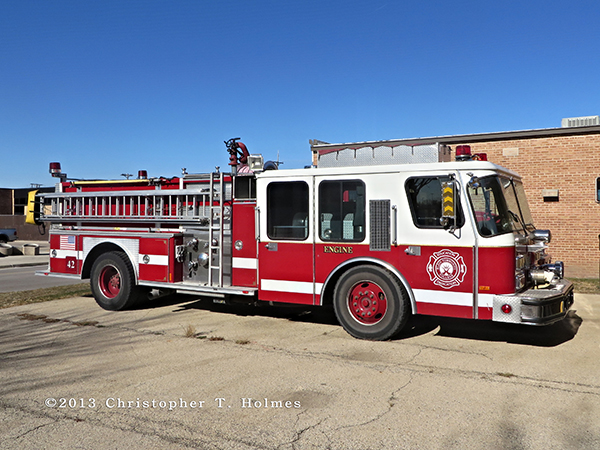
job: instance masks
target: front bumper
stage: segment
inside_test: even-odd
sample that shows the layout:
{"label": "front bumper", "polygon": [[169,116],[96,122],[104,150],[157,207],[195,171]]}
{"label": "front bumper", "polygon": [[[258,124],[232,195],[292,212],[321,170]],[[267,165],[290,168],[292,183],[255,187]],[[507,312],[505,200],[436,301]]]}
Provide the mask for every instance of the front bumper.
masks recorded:
{"label": "front bumper", "polygon": [[573,303],[573,284],[567,280],[562,279],[554,285],[544,288],[530,289],[523,292],[509,295],[494,295],[493,306],[493,321],[538,325],[547,325],[562,320],[566,315]]}

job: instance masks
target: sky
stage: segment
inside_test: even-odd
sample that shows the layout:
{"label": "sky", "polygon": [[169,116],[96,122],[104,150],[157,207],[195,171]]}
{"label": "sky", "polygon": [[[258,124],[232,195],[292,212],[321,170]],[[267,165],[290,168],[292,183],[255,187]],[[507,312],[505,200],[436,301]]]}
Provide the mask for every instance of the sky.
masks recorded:
{"label": "sky", "polygon": [[48,163],[58,161],[69,177],[89,179],[118,179],[144,168],[150,176],[178,176],[185,167],[190,174],[229,169],[224,141],[238,136],[251,152],[283,161],[282,169],[302,167],[311,163],[309,139],[340,143],[561,127],[561,118],[600,115],[600,3],[596,1],[378,0],[0,0],[0,188],[22,188],[34,183],[50,186],[56,181],[48,174]]}

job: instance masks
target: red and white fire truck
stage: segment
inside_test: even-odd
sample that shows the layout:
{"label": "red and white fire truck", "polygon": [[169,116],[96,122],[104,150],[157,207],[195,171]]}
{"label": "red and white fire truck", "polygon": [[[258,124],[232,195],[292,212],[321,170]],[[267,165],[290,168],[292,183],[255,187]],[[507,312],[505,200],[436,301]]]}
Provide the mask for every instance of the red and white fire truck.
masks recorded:
{"label": "red and white fire truck", "polygon": [[450,161],[451,149],[444,144],[398,145],[375,143],[335,145],[316,142],[313,146],[319,161],[317,165],[302,169],[277,170],[277,164],[250,154],[244,144],[233,138],[226,142],[230,157],[231,173],[187,174],[172,178],[151,178],[141,170],[137,179],[78,181],[68,179],[57,163],[51,163],[51,173],[60,179],[54,193],[31,194],[28,222],[49,224],[50,260],[44,275],[90,279],[91,289],[98,304],[108,310],[122,310],[147,299],[151,290],[204,294],[214,298],[312,305],[332,305],[339,321],[348,333],[360,339],[386,340],[398,333],[411,315],[420,314],[537,325],[548,325],[564,318],[573,302],[573,285],[563,278],[563,263],[552,263],[546,251],[551,232],[535,229],[519,175],[485,160],[485,154],[471,155],[469,146],[456,146],[456,161]]}

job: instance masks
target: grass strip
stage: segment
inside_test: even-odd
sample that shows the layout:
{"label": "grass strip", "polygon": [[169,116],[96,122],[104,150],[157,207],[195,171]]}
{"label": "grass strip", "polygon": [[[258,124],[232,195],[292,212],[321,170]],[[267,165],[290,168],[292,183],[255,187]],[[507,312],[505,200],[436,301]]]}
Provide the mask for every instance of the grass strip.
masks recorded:
{"label": "grass strip", "polygon": [[9,307],[42,302],[66,298],[86,296],[91,296],[89,283],[82,283],[80,284],[37,289],[33,290],[11,292],[5,293],[0,293],[0,309]]}
{"label": "grass strip", "polygon": [[600,294],[600,280],[596,278],[588,279],[590,278],[566,278],[570,281],[574,283],[574,290],[576,293],[589,294]]}

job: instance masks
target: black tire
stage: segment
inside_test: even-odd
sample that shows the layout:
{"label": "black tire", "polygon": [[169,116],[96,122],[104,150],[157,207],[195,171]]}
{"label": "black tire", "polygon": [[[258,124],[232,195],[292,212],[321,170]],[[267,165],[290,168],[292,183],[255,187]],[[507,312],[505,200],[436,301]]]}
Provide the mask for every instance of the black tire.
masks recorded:
{"label": "black tire", "polygon": [[91,290],[94,297],[99,306],[106,310],[116,311],[130,308],[139,303],[143,298],[143,290],[135,284],[134,270],[129,259],[125,253],[120,251],[114,251],[103,254],[97,258],[92,267],[90,279]]}
{"label": "black tire", "polygon": [[407,293],[396,277],[388,271],[379,268],[375,266],[363,265],[351,268],[341,276],[336,284],[334,292],[334,308],[337,319],[346,331],[351,335],[359,339],[376,340],[385,340],[389,339],[398,333],[406,323],[410,314],[410,304]]}

